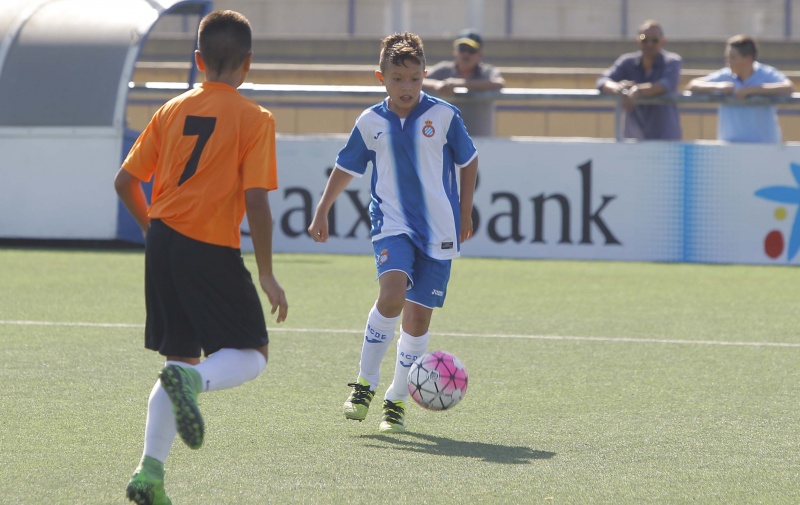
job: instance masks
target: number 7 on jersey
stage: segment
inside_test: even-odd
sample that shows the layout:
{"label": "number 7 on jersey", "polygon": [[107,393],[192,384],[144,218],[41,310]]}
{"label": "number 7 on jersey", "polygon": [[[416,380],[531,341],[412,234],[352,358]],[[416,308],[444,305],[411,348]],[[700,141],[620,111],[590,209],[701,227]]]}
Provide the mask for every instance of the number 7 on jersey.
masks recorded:
{"label": "number 7 on jersey", "polygon": [[190,115],[186,117],[183,132],[183,136],[197,136],[198,138],[194,148],[187,162],[179,180],[178,186],[182,185],[187,180],[195,174],[202,152],[215,128],[216,121],[216,117],[208,117],[192,116]]}

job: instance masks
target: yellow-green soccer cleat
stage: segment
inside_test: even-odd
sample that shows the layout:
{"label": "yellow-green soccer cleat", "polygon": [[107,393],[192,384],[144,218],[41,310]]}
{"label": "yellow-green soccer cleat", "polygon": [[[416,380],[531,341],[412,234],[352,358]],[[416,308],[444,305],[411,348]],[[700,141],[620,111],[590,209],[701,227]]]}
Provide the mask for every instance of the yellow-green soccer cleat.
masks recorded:
{"label": "yellow-green soccer cleat", "polygon": [[164,471],[162,463],[150,457],[144,457],[143,461],[136,470],[133,476],[126,487],[126,497],[137,505],[172,505],[171,501],[165,492],[163,479],[164,477]]}
{"label": "yellow-green soccer cleat", "polygon": [[388,400],[384,400],[383,405],[383,419],[379,427],[379,431],[385,433],[400,433],[405,432],[405,425],[404,421],[405,415],[405,403],[402,401],[397,401],[393,402]]}
{"label": "yellow-green soccer cleat", "polygon": [[347,419],[362,421],[366,418],[370,404],[374,396],[375,392],[371,390],[369,382],[362,378],[358,378],[357,382],[347,384],[354,389],[348,397],[344,404],[344,414]]}
{"label": "yellow-green soccer cleat", "polygon": [[202,446],[204,435],[204,422],[198,405],[197,396],[202,390],[202,379],[199,373],[194,369],[171,364],[164,367],[160,373],[161,384],[169,397],[172,404],[178,433],[187,446],[196,450]]}

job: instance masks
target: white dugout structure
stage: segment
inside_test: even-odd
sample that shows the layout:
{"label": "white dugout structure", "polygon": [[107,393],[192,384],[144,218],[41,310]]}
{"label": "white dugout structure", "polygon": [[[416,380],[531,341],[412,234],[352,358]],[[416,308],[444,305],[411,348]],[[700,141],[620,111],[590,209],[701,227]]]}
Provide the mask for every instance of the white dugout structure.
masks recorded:
{"label": "white dugout structure", "polygon": [[[490,138],[476,140],[480,161],[480,181],[475,195],[476,229],[473,239],[463,245],[464,256],[795,265],[800,262],[800,144],[730,145],[713,142],[632,142],[588,139]],[[0,208],[0,239],[141,241],[141,235],[113,191],[113,176],[138,133],[125,129],[125,112],[130,80],[139,51],[156,22],[166,14],[193,14],[198,19],[211,8],[210,2],[198,0],[4,0],[0,6]],[[270,196],[275,222],[274,248],[280,252],[323,252],[370,254],[368,217],[369,176],[356,180],[337,201],[331,219],[331,242],[316,245],[304,232],[345,135],[318,137],[278,137],[279,189]],[[244,86],[241,91],[269,108],[268,98]],[[382,94],[371,89],[358,91],[379,100]]]}
{"label": "white dugout structure", "polygon": [[[210,0],[2,0],[0,6],[0,166],[0,238],[112,240],[119,236],[118,214],[119,202],[113,190],[113,177],[120,164],[126,138],[125,115],[129,84],[140,49],[158,20],[172,14],[196,16],[198,20],[212,8]],[[192,48],[187,48],[187,58],[191,58]]]}

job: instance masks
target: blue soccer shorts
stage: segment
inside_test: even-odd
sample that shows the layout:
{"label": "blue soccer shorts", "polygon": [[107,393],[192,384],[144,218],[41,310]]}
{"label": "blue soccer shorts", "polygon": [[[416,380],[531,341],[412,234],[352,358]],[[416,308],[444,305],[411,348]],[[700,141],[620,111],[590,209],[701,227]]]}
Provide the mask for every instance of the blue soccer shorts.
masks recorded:
{"label": "blue soccer shorts", "polygon": [[377,240],[373,244],[378,277],[389,271],[402,271],[408,276],[407,300],[429,308],[442,307],[445,299],[451,270],[451,260],[439,260],[431,258],[418,249],[407,235],[396,235]]}

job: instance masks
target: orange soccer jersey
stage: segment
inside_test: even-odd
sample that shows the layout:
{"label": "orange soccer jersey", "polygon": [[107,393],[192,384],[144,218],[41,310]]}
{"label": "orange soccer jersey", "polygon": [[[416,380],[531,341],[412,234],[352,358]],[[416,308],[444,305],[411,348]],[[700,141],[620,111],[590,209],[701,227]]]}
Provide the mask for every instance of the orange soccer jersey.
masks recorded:
{"label": "orange soccer jersey", "polygon": [[176,231],[199,241],[236,248],[240,248],[240,225],[245,212],[244,190],[254,188],[277,189],[277,172],[275,148],[275,120],[270,112],[242,95],[230,85],[214,82],[206,83],[173,99],[160,108],[136,142],[121,166],[140,180],[149,181],[155,172],[149,218],[161,220]]}

